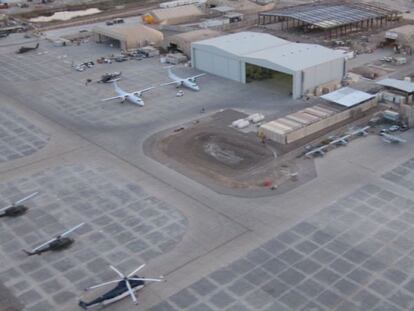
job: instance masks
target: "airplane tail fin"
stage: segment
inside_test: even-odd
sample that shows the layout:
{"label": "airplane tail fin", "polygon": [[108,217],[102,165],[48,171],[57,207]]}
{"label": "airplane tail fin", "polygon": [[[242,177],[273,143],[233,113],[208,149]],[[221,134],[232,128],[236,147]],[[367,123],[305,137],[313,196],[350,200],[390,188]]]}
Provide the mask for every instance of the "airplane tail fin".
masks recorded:
{"label": "airplane tail fin", "polygon": [[78,304],[82,309],[87,310],[88,308],[87,304],[83,301],[81,299]]}
{"label": "airplane tail fin", "polygon": [[114,87],[117,92],[121,91],[116,81],[113,81],[113,83]]}
{"label": "airplane tail fin", "polygon": [[38,42],[35,48],[37,49],[39,47],[39,43]]}
{"label": "airplane tail fin", "polygon": [[26,255],[31,256],[35,254],[24,249],[22,250]]}

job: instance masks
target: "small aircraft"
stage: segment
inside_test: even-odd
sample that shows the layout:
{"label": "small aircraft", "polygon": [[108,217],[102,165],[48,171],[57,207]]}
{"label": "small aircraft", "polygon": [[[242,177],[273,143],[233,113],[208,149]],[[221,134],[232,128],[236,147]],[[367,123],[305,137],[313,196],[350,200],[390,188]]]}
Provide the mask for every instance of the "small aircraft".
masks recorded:
{"label": "small aircraft", "polygon": [[15,53],[19,54],[22,54],[30,51],[35,50],[39,47],[39,43],[37,43],[35,47],[27,47],[23,46],[19,48],[19,50]]}
{"label": "small aircraft", "polygon": [[388,134],[386,133],[381,133],[380,136],[382,136],[382,140],[385,142],[393,144],[404,143],[407,141],[397,136]]}
{"label": "small aircraft", "polygon": [[120,75],[121,77],[122,72],[114,72],[112,73],[104,73],[106,74],[102,75],[101,80],[97,81],[100,83],[109,83],[114,82],[120,80]]}
{"label": "small aircraft", "polygon": [[122,99],[121,103],[124,103],[126,100],[132,103],[141,107],[145,106],[144,105],[144,101],[141,98],[142,94],[145,92],[155,88],[156,87],[151,87],[141,90],[133,92],[126,92],[119,87],[116,82],[113,82],[115,90],[118,95],[118,96],[102,99],[102,101],[107,101],[115,99]]}
{"label": "small aircraft", "polygon": [[80,228],[80,227],[84,225],[84,223],[82,223],[72,228],[50,240],[36,247],[31,251],[23,250],[28,256],[36,255],[40,255],[45,252],[50,251],[59,251],[67,248],[72,245],[75,241],[67,236],[74,231]]}
{"label": "small aircraft", "polygon": [[139,277],[136,273],[145,267],[145,263],[126,276],[113,266],[112,265],[108,266],[121,278],[116,280],[110,281],[100,284],[86,288],[85,291],[87,291],[98,288],[108,285],[113,284],[117,284],[116,286],[96,299],[89,302],[79,301],[79,306],[87,311],[90,308],[101,305],[102,306],[106,306],[113,303],[123,299],[128,296],[130,296],[135,304],[139,304],[138,303],[135,293],[141,289],[145,286],[145,282],[165,282],[163,276],[156,278],[147,278]]}
{"label": "small aircraft", "polygon": [[206,75],[206,73],[204,73],[197,75],[185,78],[182,78],[178,76],[172,72],[171,67],[169,67],[168,70],[168,75],[171,80],[174,80],[171,82],[161,84],[161,86],[172,85],[170,84],[175,84],[177,88],[181,86],[183,86],[195,91],[199,91],[200,89],[196,82],[197,77],[198,78]]}
{"label": "small aircraft", "polygon": [[26,213],[28,209],[29,208],[23,205],[22,204],[22,203],[32,198],[38,194],[40,192],[35,192],[15,202],[8,206],[1,209],[0,210],[0,217],[16,217],[22,215]]}

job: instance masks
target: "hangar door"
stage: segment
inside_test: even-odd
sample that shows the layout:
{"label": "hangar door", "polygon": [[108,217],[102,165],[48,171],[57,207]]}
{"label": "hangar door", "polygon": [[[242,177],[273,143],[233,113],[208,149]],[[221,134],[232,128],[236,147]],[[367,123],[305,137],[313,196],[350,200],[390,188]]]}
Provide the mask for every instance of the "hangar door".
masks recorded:
{"label": "hangar door", "polygon": [[282,72],[273,70],[268,68],[253,64],[246,63],[246,83],[253,83],[262,85],[276,91],[276,92],[287,95],[292,95],[293,83],[293,76],[289,74]]}
{"label": "hangar door", "polygon": [[211,51],[207,52],[197,48],[193,48],[193,66],[198,69],[212,74],[236,81],[243,82],[242,70],[241,69],[242,64],[239,60],[212,53]]}

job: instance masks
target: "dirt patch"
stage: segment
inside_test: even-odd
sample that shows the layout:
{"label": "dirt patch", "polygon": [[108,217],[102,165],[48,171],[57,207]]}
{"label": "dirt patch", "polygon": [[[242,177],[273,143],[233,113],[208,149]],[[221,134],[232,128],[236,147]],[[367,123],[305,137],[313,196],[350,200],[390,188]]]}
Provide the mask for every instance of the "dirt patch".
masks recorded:
{"label": "dirt patch", "polygon": [[377,65],[366,65],[354,68],[349,71],[362,76],[363,77],[372,80],[374,80],[389,74],[395,71],[394,69],[383,66],[382,67],[380,63]]}
{"label": "dirt patch", "polygon": [[300,184],[316,176],[312,161],[306,161],[299,159],[277,159],[277,151],[267,144],[263,144],[258,138],[254,132],[244,133],[229,126],[234,120],[246,117],[245,114],[232,110],[227,110],[184,125],[158,133],[149,138],[144,144],[144,150],[145,154],[183,174],[221,193],[243,196],[258,196],[269,195],[288,191]]}

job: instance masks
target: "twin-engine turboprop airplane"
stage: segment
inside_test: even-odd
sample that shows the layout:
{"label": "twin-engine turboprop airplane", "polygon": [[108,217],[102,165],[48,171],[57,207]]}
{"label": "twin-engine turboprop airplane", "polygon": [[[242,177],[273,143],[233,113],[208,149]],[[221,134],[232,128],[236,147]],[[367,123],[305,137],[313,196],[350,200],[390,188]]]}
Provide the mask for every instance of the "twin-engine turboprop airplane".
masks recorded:
{"label": "twin-engine turboprop airplane", "polygon": [[175,84],[177,88],[181,86],[183,86],[195,91],[199,91],[201,89],[200,88],[196,82],[197,77],[198,78],[206,75],[206,73],[204,73],[197,75],[185,78],[182,78],[178,76],[172,72],[171,67],[169,67],[168,70],[168,75],[171,80],[174,80],[171,82],[161,84],[161,86],[172,85],[170,84]]}
{"label": "twin-engine turboprop airplane", "polygon": [[155,88],[156,87],[150,87],[142,90],[131,92],[127,92],[122,89],[118,86],[116,82],[113,82],[115,90],[115,91],[118,95],[110,98],[102,99],[102,101],[107,101],[117,99],[121,99],[121,103],[123,103],[126,101],[139,106],[142,107],[144,106],[144,102],[141,97],[143,93]]}

